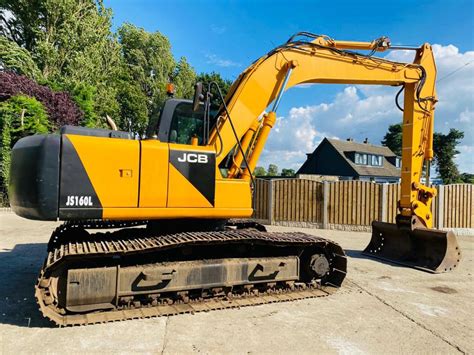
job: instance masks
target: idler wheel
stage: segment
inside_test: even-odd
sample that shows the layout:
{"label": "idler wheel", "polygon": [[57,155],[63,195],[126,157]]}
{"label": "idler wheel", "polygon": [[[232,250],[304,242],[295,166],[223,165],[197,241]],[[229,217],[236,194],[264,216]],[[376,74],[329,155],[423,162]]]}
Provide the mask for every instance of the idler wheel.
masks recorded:
{"label": "idler wheel", "polygon": [[310,267],[312,271],[316,274],[317,278],[321,278],[330,272],[330,267],[329,262],[327,258],[324,254],[313,254],[311,258],[310,263]]}

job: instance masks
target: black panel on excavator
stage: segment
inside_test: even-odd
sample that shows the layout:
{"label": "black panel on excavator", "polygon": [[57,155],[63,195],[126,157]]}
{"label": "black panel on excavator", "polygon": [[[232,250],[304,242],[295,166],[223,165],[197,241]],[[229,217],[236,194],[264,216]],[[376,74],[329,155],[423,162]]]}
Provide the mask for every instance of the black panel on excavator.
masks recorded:
{"label": "black panel on excavator", "polygon": [[[60,193],[59,200],[59,217],[64,220],[77,219],[95,219],[102,218],[102,206],[88,175],[73,145],[68,137],[63,135],[62,138],[61,161]],[[90,201],[82,205],[76,202],[71,204],[74,199],[78,199],[79,196],[86,196],[90,197]]]}
{"label": "black panel on excavator", "polygon": [[58,216],[59,172],[60,135],[33,135],[19,140],[13,147],[11,161],[9,194],[11,207],[16,214],[25,218],[37,220],[56,220]]}

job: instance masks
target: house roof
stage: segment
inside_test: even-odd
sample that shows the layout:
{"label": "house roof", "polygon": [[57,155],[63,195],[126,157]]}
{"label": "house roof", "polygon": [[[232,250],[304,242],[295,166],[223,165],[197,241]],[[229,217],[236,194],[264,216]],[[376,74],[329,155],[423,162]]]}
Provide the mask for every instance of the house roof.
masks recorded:
{"label": "house roof", "polygon": [[346,161],[356,172],[360,176],[373,176],[396,177],[400,177],[400,169],[396,167],[386,159],[383,159],[383,166],[379,167],[370,166],[355,164],[347,154],[351,152],[357,152],[384,156],[385,158],[390,157],[397,157],[388,147],[373,145],[369,143],[360,143],[352,141],[332,139],[326,139],[340,154]]}

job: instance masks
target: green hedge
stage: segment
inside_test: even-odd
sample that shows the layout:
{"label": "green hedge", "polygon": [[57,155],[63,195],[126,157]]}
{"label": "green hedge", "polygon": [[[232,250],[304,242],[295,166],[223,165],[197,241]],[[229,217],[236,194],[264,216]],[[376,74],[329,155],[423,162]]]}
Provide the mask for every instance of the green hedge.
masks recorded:
{"label": "green hedge", "polygon": [[45,108],[37,99],[22,95],[16,95],[7,100],[0,103],[0,125],[1,129],[0,152],[0,205],[8,205],[8,199],[7,193],[9,177],[11,154],[11,149],[18,140],[28,135],[48,133],[49,129],[48,117]]}

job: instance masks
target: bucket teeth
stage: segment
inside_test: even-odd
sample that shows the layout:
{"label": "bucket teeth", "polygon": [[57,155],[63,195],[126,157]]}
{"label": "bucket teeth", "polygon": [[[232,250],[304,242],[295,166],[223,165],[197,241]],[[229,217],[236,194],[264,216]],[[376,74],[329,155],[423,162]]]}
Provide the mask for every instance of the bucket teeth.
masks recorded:
{"label": "bucket teeth", "polygon": [[370,242],[363,252],[364,255],[415,268],[434,273],[440,273],[450,271],[456,268],[461,258],[461,253],[455,236],[453,232],[443,231],[434,229],[416,228],[412,230],[399,228],[396,224],[393,224],[373,221],[372,224],[372,236]]}

